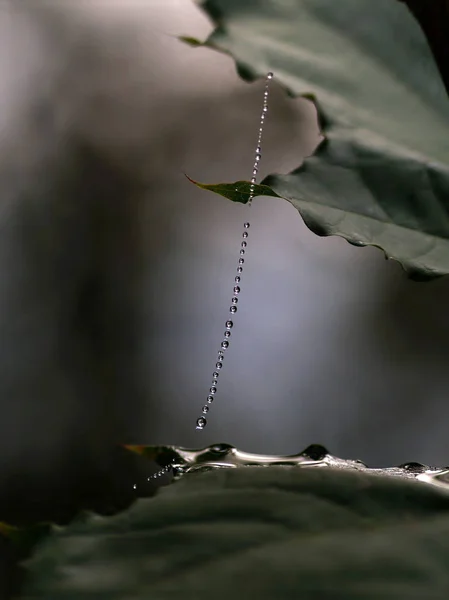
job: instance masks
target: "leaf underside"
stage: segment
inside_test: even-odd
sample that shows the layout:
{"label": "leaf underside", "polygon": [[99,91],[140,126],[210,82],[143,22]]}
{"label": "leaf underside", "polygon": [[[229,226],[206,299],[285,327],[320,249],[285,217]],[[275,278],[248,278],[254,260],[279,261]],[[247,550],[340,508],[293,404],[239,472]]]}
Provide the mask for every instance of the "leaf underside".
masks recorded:
{"label": "leaf underside", "polygon": [[[447,274],[449,270],[449,101],[431,52],[418,24],[402,3],[386,0],[291,0],[285,3],[274,0],[205,0],[201,6],[217,26],[204,45],[229,54],[235,59],[239,73],[246,81],[253,81],[273,70],[276,80],[293,96],[304,96],[316,104],[321,126],[326,138],[314,156],[306,159],[300,168],[287,175],[270,175],[262,183],[296,207],[309,227],[319,235],[339,235],[356,245],[374,245],[384,250],[386,257],[399,261],[411,277],[424,280]],[[298,155],[298,165],[304,157]]]}
{"label": "leaf underside", "polygon": [[176,483],[162,489],[156,497],[138,501],[127,510],[112,517],[86,514],[66,527],[56,529],[39,547],[34,559],[27,564],[28,578],[21,600],[125,600],[169,599],[174,600],[214,599],[219,600],[258,598],[277,600],[307,598],[325,600],[369,599],[398,600],[422,599],[447,600],[449,587],[449,494],[423,483],[332,469],[256,468],[251,467],[187,475]]}

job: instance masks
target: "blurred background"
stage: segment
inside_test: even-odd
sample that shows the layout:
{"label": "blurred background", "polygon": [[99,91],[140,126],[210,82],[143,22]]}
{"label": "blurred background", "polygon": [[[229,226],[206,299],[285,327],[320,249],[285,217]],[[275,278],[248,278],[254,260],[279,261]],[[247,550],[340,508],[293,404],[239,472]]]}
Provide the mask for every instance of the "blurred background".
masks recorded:
{"label": "blurred background", "polygon": [[[448,417],[449,281],[410,283],[397,263],[386,262],[380,250],[355,248],[338,238],[318,238],[309,231],[291,204],[274,198],[257,198],[250,209],[194,187],[184,176],[211,183],[250,179],[264,82],[242,83],[230,58],[202,48],[192,49],[178,41],[176,35],[207,36],[212,26],[191,0],[0,0],[0,513],[0,520],[20,521],[46,517],[65,518],[80,506],[93,505],[104,511],[131,501],[132,483],[152,470],[117,450],[118,443],[173,444],[196,448],[222,441],[258,453],[297,453],[312,443],[321,443],[338,456],[362,460],[373,466],[390,466],[411,460],[441,466],[449,463]],[[273,81],[260,175],[291,170],[320,140],[313,108],[307,101],[289,99]],[[229,306],[243,224],[250,217],[251,225],[240,303],[216,398],[203,433],[195,430],[195,422],[206,397]]]}

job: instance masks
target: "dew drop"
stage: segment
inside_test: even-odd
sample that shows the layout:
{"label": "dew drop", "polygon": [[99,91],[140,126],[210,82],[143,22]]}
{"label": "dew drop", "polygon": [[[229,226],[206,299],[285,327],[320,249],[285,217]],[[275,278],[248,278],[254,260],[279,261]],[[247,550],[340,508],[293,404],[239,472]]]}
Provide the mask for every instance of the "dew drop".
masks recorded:
{"label": "dew drop", "polygon": [[267,106],[265,105],[264,104],[263,111],[265,114],[268,110]]}
{"label": "dew drop", "polygon": [[243,249],[240,250],[240,254],[242,257],[245,253],[245,250]]}
{"label": "dew drop", "polygon": [[227,349],[229,346],[229,342],[226,340],[225,340],[221,343],[221,347],[224,349]]}
{"label": "dew drop", "polygon": [[256,182],[256,177],[254,177],[251,179],[251,183],[255,184]]}
{"label": "dew drop", "polygon": [[223,357],[224,353],[224,352],[220,350],[218,353],[219,356]]}
{"label": "dew drop", "polygon": [[256,149],[256,153],[259,154],[261,154],[261,146],[258,145]]}
{"label": "dew drop", "polygon": [[233,289],[234,294],[239,294],[240,292],[241,291],[239,286],[235,286]]}
{"label": "dew drop", "polygon": [[267,75],[267,79],[272,79],[273,77],[273,73],[271,72],[270,71]]}
{"label": "dew drop", "polygon": [[261,154],[260,153],[256,153],[255,158],[256,161],[260,161],[261,157]]}
{"label": "dew drop", "polygon": [[245,222],[247,223],[244,223],[244,228],[247,229],[250,227],[250,223],[249,222]]}
{"label": "dew drop", "polygon": [[209,407],[206,405],[205,404],[202,408],[202,412],[205,414],[209,411]]}
{"label": "dew drop", "polygon": [[245,259],[241,258],[239,260],[239,265],[240,265],[244,264],[244,260]]}
{"label": "dew drop", "polygon": [[233,314],[235,314],[237,311],[237,307],[235,306],[231,306],[230,308],[230,312]]}
{"label": "dew drop", "polygon": [[236,276],[235,278],[235,282],[238,283],[242,280],[241,279],[240,276]]}
{"label": "dew drop", "polygon": [[216,368],[219,370],[222,369],[223,366],[221,362],[217,362],[216,364]]}
{"label": "dew drop", "polygon": [[207,423],[207,420],[203,417],[199,417],[196,422],[196,429],[200,430],[204,429]]}
{"label": "dew drop", "polygon": [[214,372],[213,374],[213,378],[216,379],[219,377],[219,373],[218,372]]}
{"label": "dew drop", "polygon": [[237,304],[238,302],[238,298],[234,297],[231,299],[232,304]]}
{"label": "dew drop", "polygon": [[[254,180],[256,175],[257,177],[258,172],[258,169],[256,168],[254,168],[252,173],[254,177],[253,176]],[[251,181],[253,181],[252,179]]]}
{"label": "dew drop", "polygon": [[242,241],[241,243],[241,247],[245,248],[247,247],[247,243],[246,241]]}
{"label": "dew drop", "polygon": [[244,238],[248,238],[248,232],[244,231],[242,237]]}
{"label": "dew drop", "polygon": [[137,484],[134,484],[133,487],[134,490],[138,489],[137,488]]}
{"label": "dew drop", "polygon": [[237,269],[237,272],[241,274],[243,270],[243,269],[240,265]]}
{"label": "dew drop", "polygon": [[231,336],[231,332],[227,330],[224,333],[224,337],[226,338],[230,338]]}
{"label": "dew drop", "polygon": [[233,321],[231,320],[226,321],[226,325],[225,323],[227,329],[231,329],[233,326]]}
{"label": "dew drop", "polygon": [[207,398],[207,402],[210,404],[212,404],[214,400],[214,396],[213,395],[209,395]]}

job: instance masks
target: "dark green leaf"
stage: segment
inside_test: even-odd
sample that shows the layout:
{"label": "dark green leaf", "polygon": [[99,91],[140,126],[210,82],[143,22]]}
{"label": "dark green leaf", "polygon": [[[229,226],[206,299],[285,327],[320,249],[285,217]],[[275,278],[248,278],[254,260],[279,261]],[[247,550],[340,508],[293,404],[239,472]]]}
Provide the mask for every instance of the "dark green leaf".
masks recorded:
{"label": "dark green leaf", "polygon": [[161,600],[295,599],[346,600],[446,600],[449,596],[449,494],[427,484],[407,480],[321,468],[309,469],[271,467],[229,469],[185,476],[176,483],[161,490],[155,498],[140,500],[123,513],[110,517],[87,515],[65,528],[59,528],[41,545],[28,568],[30,573],[21,600]]}
{"label": "dark green leaf", "polygon": [[[242,181],[226,184],[206,184],[197,182],[186,175],[187,179],[202,189],[213,192],[233,201],[245,204],[248,202],[250,195],[250,182]],[[264,196],[281,197],[266,185],[254,185],[254,190],[253,197],[260,196]]]}
{"label": "dark green leaf", "polygon": [[358,245],[374,245],[383,249],[387,257],[397,259],[411,275],[417,278],[430,278],[449,273],[449,103],[445,89],[425,38],[417,23],[402,3],[386,0],[291,0],[285,3],[275,0],[206,0],[202,6],[218,26],[205,44],[235,57],[240,74],[247,80],[253,80],[273,70],[276,79],[294,96],[303,95],[316,102],[323,130],[327,138],[314,157],[307,159],[301,167],[289,175],[271,175],[263,183],[294,204],[312,230],[321,235],[339,235]]}

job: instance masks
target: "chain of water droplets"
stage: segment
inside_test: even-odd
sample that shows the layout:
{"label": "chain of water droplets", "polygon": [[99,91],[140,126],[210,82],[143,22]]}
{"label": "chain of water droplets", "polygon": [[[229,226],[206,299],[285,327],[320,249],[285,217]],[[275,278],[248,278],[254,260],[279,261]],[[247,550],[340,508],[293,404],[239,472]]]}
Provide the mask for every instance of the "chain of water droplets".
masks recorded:
{"label": "chain of water droplets", "polygon": [[[202,408],[202,416],[198,417],[196,421],[196,430],[203,430],[207,424],[207,420],[205,416],[210,410],[210,406],[214,401],[217,390],[219,374],[223,366],[225,352],[228,348],[232,329],[234,324],[232,320],[228,319],[225,323],[225,328],[224,337],[217,358],[214,371],[212,375],[212,381],[206,401],[206,403]],[[268,105],[269,85],[270,81],[273,77],[273,73],[267,73],[264,92],[263,105],[259,126],[258,137],[252,173],[248,206],[251,207],[252,202],[254,195],[256,180],[261,157],[261,144],[266,115],[268,111]],[[238,297],[241,290],[240,285],[243,266],[245,262],[244,258],[248,242],[250,224],[247,220],[244,224],[243,240],[240,245],[239,258],[237,269],[237,274],[234,279],[234,283],[233,294],[229,311],[233,316],[237,311]]]}
{"label": "chain of water droplets", "polygon": [[[269,85],[270,81],[273,77],[273,73],[269,72],[266,77],[264,93],[262,113],[261,114],[257,142],[250,186],[250,193],[247,206],[251,207],[252,201],[254,197],[255,186],[261,157],[261,144],[266,115],[268,111],[268,105]],[[206,403],[202,408],[203,415],[208,414],[210,406],[213,402],[217,391],[219,372],[223,368],[224,355],[225,351],[229,346],[229,340],[233,326],[233,321],[228,319],[225,324],[224,339],[221,344],[212,378],[212,383],[207,398]],[[245,221],[244,226],[243,238],[240,249],[240,256],[237,269],[237,274],[234,279],[233,296],[231,300],[230,313],[234,315],[237,311],[238,297],[240,290],[241,275],[243,271],[244,257],[248,243],[250,223]],[[161,477],[169,473],[173,466],[169,463],[147,478],[150,481]],[[207,424],[206,418],[202,416],[196,420],[196,429],[203,430]],[[137,489],[137,484],[134,484],[134,489]]]}
{"label": "chain of water droplets", "polygon": [[[147,478],[147,481],[150,481],[154,479],[157,479],[165,475],[170,473],[172,466],[171,464],[167,464],[167,465],[160,469],[156,472]],[[133,489],[136,490],[137,488],[137,484],[133,484]]]}

